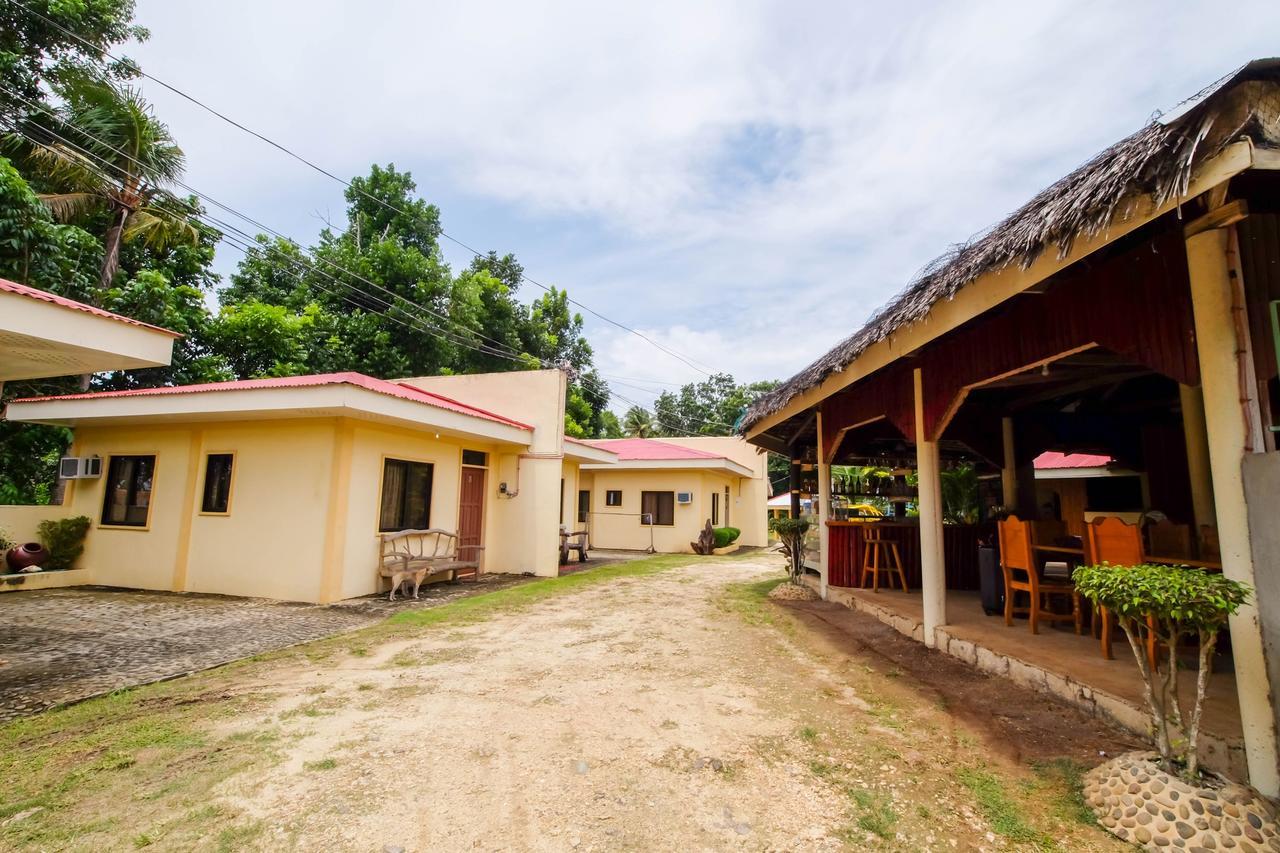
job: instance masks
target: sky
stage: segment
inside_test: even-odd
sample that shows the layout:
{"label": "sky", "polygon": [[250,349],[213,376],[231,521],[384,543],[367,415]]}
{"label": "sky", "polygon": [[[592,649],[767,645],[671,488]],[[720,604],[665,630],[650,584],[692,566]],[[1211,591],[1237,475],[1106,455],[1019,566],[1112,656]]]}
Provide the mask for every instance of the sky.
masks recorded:
{"label": "sky", "polygon": [[[620,395],[648,406],[658,391],[725,370],[741,381],[787,378],[855,330],[933,258],[989,226],[1089,157],[1248,60],[1280,52],[1280,15],[1271,2],[1012,2],[877,4],[838,2],[707,2],[583,3],[290,0],[138,0],[136,20],[151,30],[151,40],[124,50],[153,75],[341,176],[364,174],[375,161],[412,172],[421,196],[440,207],[445,232],[478,249],[514,253],[535,281],[568,289],[570,297],[687,357],[700,371],[584,311],[597,365]],[[187,184],[308,245],[327,221],[343,220],[342,187],[145,79],[141,85],[188,155]],[[456,269],[470,261],[467,251],[445,240],[441,247]],[[240,253],[225,246],[216,261],[223,274],[233,271]],[[527,283],[520,296],[530,301],[542,291]]]}

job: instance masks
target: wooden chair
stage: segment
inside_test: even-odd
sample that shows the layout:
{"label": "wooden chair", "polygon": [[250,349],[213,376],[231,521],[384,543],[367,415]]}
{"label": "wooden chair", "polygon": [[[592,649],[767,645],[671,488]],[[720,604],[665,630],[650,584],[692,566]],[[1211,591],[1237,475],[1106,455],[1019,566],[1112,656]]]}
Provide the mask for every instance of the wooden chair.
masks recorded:
{"label": "wooden chair", "polygon": [[[1052,622],[1072,620],[1077,634],[1082,631],[1082,618],[1079,594],[1070,582],[1046,581],[1041,578],[1034,552],[1035,532],[1031,524],[1012,516],[998,523],[998,533],[1001,566],[1005,585],[1005,620],[1007,626],[1012,626],[1014,614],[1027,612],[1031,632],[1037,635],[1040,620]],[[1053,596],[1068,596],[1072,603],[1072,612],[1068,614],[1058,613],[1045,607],[1046,601]],[[1027,608],[1015,607],[1014,596],[1016,592],[1026,592],[1031,599]]]}
{"label": "wooden chair", "polygon": [[586,562],[588,558],[587,553],[588,549],[587,536],[587,531],[568,532],[567,527],[562,525],[560,531],[560,565],[565,565],[569,562],[570,554],[576,550],[578,557],[578,562]]}
{"label": "wooden chair", "polygon": [[1192,538],[1190,525],[1161,521],[1149,525],[1147,529],[1148,546],[1146,553],[1162,557],[1183,558],[1192,558]]}
{"label": "wooden chair", "polygon": [[[1145,560],[1141,531],[1137,525],[1127,523],[1117,517],[1098,517],[1086,524],[1086,553],[1091,564],[1096,565],[1108,564],[1118,566],[1141,565]],[[1112,648],[1113,618],[1104,607],[1098,607],[1102,655],[1109,660],[1114,659]],[[1154,654],[1154,645],[1149,644],[1148,657],[1153,660]]]}
{"label": "wooden chair", "polygon": [[864,534],[863,543],[864,547],[861,577],[861,587],[866,588],[869,578],[874,592],[878,592],[880,573],[886,573],[886,588],[891,588],[895,574],[904,592],[909,591],[902,560],[897,542],[884,537],[883,531],[869,525]]}

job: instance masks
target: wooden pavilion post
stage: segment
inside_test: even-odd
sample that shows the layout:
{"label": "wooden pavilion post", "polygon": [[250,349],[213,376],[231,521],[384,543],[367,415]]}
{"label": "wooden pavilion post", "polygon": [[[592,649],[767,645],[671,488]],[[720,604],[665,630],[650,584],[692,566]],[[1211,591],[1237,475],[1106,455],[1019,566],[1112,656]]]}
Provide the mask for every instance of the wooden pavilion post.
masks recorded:
{"label": "wooden pavilion post", "polygon": [[1212,476],[1207,435],[1203,392],[1201,387],[1179,384],[1183,430],[1187,453],[1188,469],[1194,518],[1197,529],[1205,525],[1216,526],[1216,511],[1214,502]]}
{"label": "wooden pavilion post", "polygon": [[820,582],[819,593],[822,599],[826,600],[828,595],[829,560],[829,528],[827,524],[831,511],[831,466],[828,460],[823,432],[823,416],[820,410],[817,414],[817,449],[818,505],[814,513],[815,521],[819,526],[819,568]]}
{"label": "wooden pavilion post", "polygon": [[791,517],[798,520],[801,516],[802,508],[801,503],[802,475],[801,461],[793,456],[790,461],[790,477],[789,484],[791,507]]}
{"label": "wooden pavilion post", "polygon": [[[1234,226],[1201,231],[1185,238],[1203,396],[1207,440],[1224,576],[1257,587],[1242,470],[1243,455],[1261,450],[1256,441],[1258,415],[1245,378],[1242,359],[1251,359],[1245,326],[1236,324],[1235,313],[1243,308],[1242,284],[1234,258]],[[1280,759],[1257,601],[1250,601],[1231,617],[1229,623],[1241,719],[1250,783],[1262,793],[1273,798],[1280,793]]]}
{"label": "wooden pavilion post", "polygon": [[1013,511],[1017,506],[1017,468],[1015,450],[1014,425],[1012,417],[1003,417],[1001,421],[1002,437],[1003,465],[1001,471],[1002,499],[1003,505],[1006,510]]}
{"label": "wooden pavilion post", "polygon": [[937,645],[936,629],[946,624],[946,588],[943,537],[943,524],[940,473],[940,459],[938,443],[928,439],[926,428],[922,373],[921,369],[915,368],[914,374],[915,416],[915,434],[917,454],[919,529],[921,555],[924,641],[929,648]]}

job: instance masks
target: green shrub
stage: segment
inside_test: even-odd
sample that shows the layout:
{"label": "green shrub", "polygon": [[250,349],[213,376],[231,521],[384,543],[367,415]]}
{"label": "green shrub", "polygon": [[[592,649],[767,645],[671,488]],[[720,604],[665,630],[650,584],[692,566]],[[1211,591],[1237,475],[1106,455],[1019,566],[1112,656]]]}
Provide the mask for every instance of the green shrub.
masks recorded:
{"label": "green shrub", "polygon": [[[1184,777],[1195,784],[1198,780],[1197,742],[1206,691],[1219,632],[1227,625],[1228,618],[1251,598],[1251,587],[1217,574],[1181,566],[1147,564],[1127,567],[1107,565],[1078,567],[1072,575],[1079,593],[1117,618],[1128,639],[1143,679],[1147,703],[1152,713],[1154,735],[1164,771],[1172,773],[1182,769]],[[1179,704],[1177,645],[1187,635],[1199,640],[1199,668],[1193,705],[1188,714]],[[1152,668],[1147,649],[1161,644],[1168,654],[1162,672]]]}
{"label": "green shrub", "polygon": [[38,527],[38,534],[41,542],[50,553],[42,568],[46,570],[64,570],[71,569],[84,550],[84,541],[91,524],[90,518],[83,516],[63,519],[53,519],[42,521]]}
{"label": "green shrub", "polygon": [[715,548],[724,548],[736,541],[740,535],[740,529],[733,527],[721,527],[712,529],[715,539]]}
{"label": "green shrub", "polygon": [[786,516],[770,520],[770,528],[778,537],[788,560],[788,570],[793,583],[799,584],[804,573],[804,538],[810,526],[809,520],[803,518],[793,519]]}

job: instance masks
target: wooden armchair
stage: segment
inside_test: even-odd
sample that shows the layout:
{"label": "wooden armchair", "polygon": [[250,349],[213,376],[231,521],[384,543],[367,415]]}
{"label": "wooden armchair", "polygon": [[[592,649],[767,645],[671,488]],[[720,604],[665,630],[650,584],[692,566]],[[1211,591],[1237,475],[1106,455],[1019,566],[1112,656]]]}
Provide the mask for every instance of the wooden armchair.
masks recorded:
{"label": "wooden armchair", "polygon": [[560,531],[560,565],[568,564],[571,552],[577,551],[578,557],[578,562],[586,562],[588,558],[588,534],[586,530],[571,532],[562,524]]}
{"label": "wooden armchair", "polygon": [[453,580],[468,574],[478,581],[479,567],[479,553],[484,547],[477,545],[459,545],[457,533],[438,529],[411,529],[380,535],[381,551],[378,575],[392,580],[389,600],[394,600],[397,591],[402,584],[413,581],[413,598],[418,598],[419,585],[430,575],[449,572]]}
{"label": "wooden armchair", "polygon": [[[1093,565],[1135,566],[1146,562],[1141,531],[1137,525],[1127,523],[1117,517],[1098,517],[1086,525],[1086,544],[1088,557]],[[1109,660],[1114,659],[1112,650],[1113,618],[1105,607],[1098,607],[1101,646],[1103,657]],[[1154,633],[1149,631],[1147,645],[1147,658],[1154,672],[1157,664],[1157,646]]]}
{"label": "wooden armchair", "polygon": [[[1031,632],[1037,635],[1040,620],[1051,622],[1073,620],[1077,635],[1081,633],[1082,623],[1080,597],[1072,583],[1060,581],[1047,581],[1041,578],[1034,551],[1035,533],[1031,524],[1012,516],[998,523],[1001,568],[1005,585],[1005,623],[1012,627],[1014,614],[1027,612]],[[1069,615],[1049,610],[1045,603],[1054,596],[1068,597],[1072,604],[1072,611]],[[1028,608],[1016,607],[1014,603],[1015,592],[1026,592],[1030,599]]]}

